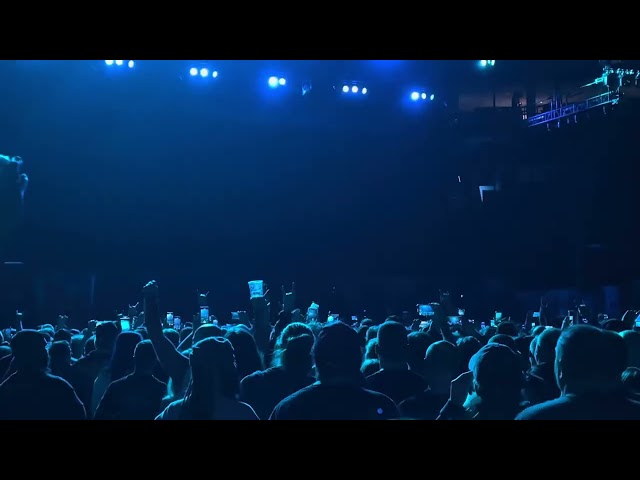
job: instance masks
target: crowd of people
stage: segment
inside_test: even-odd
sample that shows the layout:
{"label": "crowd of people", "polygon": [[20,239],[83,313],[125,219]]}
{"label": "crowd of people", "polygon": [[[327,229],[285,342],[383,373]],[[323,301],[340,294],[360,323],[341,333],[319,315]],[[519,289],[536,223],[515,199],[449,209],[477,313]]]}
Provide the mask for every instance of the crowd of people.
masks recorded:
{"label": "crowd of people", "polygon": [[[239,311],[234,324],[220,325],[215,317],[195,315],[192,323],[178,324],[172,316],[161,313],[159,288],[153,280],[143,287],[143,302],[115,321],[90,321],[83,330],[70,329],[66,316],[36,329],[6,329],[0,339],[0,419],[85,420],[354,420],[399,419],[434,420],[489,420],[640,419],[640,333],[634,330],[639,311],[628,311],[620,320],[592,315],[584,308],[580,314],[555,317],[543,302],[533,322],[496,318],[482,326],[461,315],[450,316],[450,306],[443,301],[418,308],[415,315],[406,313],[381,320],[328,317],[322,320],[316,303],[303,314],[295,305],[295,292],[284,292],[273,322],[268,292],[252,295],[252,317]],[[198,296],[201,308],[208,313],[206,294]]]}

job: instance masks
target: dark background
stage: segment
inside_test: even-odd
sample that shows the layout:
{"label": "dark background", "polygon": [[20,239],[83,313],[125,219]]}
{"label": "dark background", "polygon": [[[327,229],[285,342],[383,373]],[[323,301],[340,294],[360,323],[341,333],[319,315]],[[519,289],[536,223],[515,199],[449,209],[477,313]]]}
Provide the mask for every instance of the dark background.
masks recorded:
{"label": "dark background", "polygon": [[[371,62],[220,62],[220,77],[205,84],[187,77],[189,61],[139,62],[135,69],[107,69],[102,61],[36,61],[2,64],[3,102],[7,107],[0,136],[5,154],[23,156],[30,176],[22,251],[25,266],[19,277],[31,287],[23,302],[39,305],[38,321],[64,310],[78,317],[92,315],[105,318],[137,298],[141,285],[152,277],[159,281],[167,308],[185,314],[195,309],[195,290],[212,291],[211,310],[224,318],[230,310],[247,307],[247,280],[263,278],[277,290],[281,282],[297,281],[302,308],[312,300],[344,314],[383,313],[437,298],[438,287],[463,292],[479,309],[491,289],[495,301],[506,304],[515,290],[627,283],[637,275],[638,260],[633,243],[636,213],[634,132],[639,122],[630,103],[611,116],[554,132],[517,131],[507,141],[464,148],[469,136],[452,127],[456,114],[448,104],[467,82],[486,80],[473,77],[466,62],[393,62],[381,66]],[[352,79],[364,81],[370,91],[369,99],[352,102],[330,90],[333,84]],[[403,100],[411,89],[427,83],[438,98],[419,109]],[[572,69],[562,65],[556,76],[598,74],[598,64],[576,61]],[[477,187],[501,178],[502,194],[481,205]],[[267,91],[266,78],[273,73],[289,78],[288,91]],[[542,69],[516,62],[502,71],[507,78]],[[523,168],[543,173],[539,182],[521,182]],[[298,86],[312,79],[312,95],[301,97]]]}

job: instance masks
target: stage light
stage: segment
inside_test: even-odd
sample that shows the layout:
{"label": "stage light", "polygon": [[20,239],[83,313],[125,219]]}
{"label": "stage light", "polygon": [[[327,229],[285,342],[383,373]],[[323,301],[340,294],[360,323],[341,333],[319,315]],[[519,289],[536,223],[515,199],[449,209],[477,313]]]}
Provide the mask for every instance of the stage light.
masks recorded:
{"label": "stage light", "polygon": [[194,67],[190,68],[189,72],[191,76],[196,76],[198,73],[198,69]]}
{"label": "stage light", "polygon": [[480,60],[479,63],[480,67],[486,67],[490,66],[491,67],[495,66],[495,60]]}
{"label": "stage light", "polygon": [[132,60],[105,60],[105,64],[110,67],[114,66],[121,67],[126,64],[129,68],[133,68],[135,64],[136,63]]}
{"label": "stage light", "polygon": [[480,66],[482,67],[486,67],[487,65],[487,60],[480,60]]}
{"label": "stage light", "polygon": [[435,95],[433,94],[430,95],[430,99],[432,102],[435,98]]}
{"label": "stage light", "polygon": [[342,88],[341,89],[343,93],[348,94],[356,94],[360,93],[362,94],[366,94],[368,93],[368,89],[359,85],[359,82],[349,82],[350,84],[347,83],[343,84]]}
{"label": "stage light", "polygon": [[433,94],[430,95],[423,91],[412,91],[410,95],[410,99],[415,102],[420,100],[425,101],[428,99],[432,100],[435,98]]}
{"label": "stage light", "polygon": [[287,82],[285,78],[283,77],[282,77],[273,76],[269,77],[268,82],[269,87],[274,89],[277,88],[281,86],[285,86]]}
{"label": "stage light", "polygon": [[203,78],[208,76],[209,74],[209,70],[206,68],[201,68],[200,71],[200,76],[203,77]]}
{"label": "stage light", "polygon": [[218,72],[217,71],[213,71],[212,73],[212,77],[215,78],[219,77],[218,76]]}

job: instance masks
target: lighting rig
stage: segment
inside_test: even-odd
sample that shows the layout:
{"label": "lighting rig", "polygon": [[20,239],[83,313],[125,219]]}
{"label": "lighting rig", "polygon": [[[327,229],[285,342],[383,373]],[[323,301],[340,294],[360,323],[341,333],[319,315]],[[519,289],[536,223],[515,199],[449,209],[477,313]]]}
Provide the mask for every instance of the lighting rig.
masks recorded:
{"label": "lighting rig", "polygon": [[607,91],[598,95],[591,97],[583,101],[562,106],[551,110],[528,118],[527,121],[529,127],[536,127],[542,125],[546,125],[547,129],[551,129],[552,125],[561,126],[563,122],[570,123],[577,123],[578,115],[596,108],[602,108],[606,114],[607,109],[618,104],[622,96],[621,88],[630,85],[640,86],[640,70],[636,69],[622,68],[614,68],[612,65],[608,64],[603,67],[602,74],[592,82],[580,88],[584,88],[598,85],[602,85],[607,88]]}

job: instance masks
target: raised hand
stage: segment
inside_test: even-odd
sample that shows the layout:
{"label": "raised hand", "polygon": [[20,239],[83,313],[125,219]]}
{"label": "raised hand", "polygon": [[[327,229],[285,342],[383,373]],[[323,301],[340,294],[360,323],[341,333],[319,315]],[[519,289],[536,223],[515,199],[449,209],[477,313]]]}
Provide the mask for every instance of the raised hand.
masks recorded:
{"label": "raised hand", "polygon": [[284,312],[291,313],[295,309],[296,297],[295,282],[292,282],[291,291],[287,293],[284,285],[281,286],[282,302]]}
{"label": "raised hand", "polygon": [[268,295],[269,295],[269,291],[266,284],[263,285],[265,290],[263,296],[261,297],[256,296],[250,299],[254,311],[258,311],[265,310],[270,307],[270,303]]}
{"label": "raised hand", "polygon": [[144,315],[145,325],[150,335],[159,334],[162,332],[162,321],[159,314],[159,306],[158,302],[159,298],[159,289],[157,283],[152,280],[143,287],[144,307]]}
{"label": "raised hand", "polygon": [[132,318],[136,317],[139,313],[139,302],[131,306],[130,304],[128,307],[128,317]]}
{"label": "raised hand", "polygon": [[61,330],[66,328],[68,324],[68,316],[64,315],[59,315],[58,318],[56,328],[57,330]]}
{"label": "raised hand", "polygon": [[145,298],[156,297],[158,296],[159,292],[158,286],[155,280],[153,280],[149,282],[143,287],[143,294]]}
{"label": "raised hand", "polygon": [[561,330],[565,330],[569,328],[574,325],[574,320],[569,317],[571,316],[566,316],[563,320],[561,328]]}
{"label": "raised hand", "polygon": [[209,306],[208,299],[209,292],[203,294],[198,292],[198,303],[200,307],[205,307]]}

